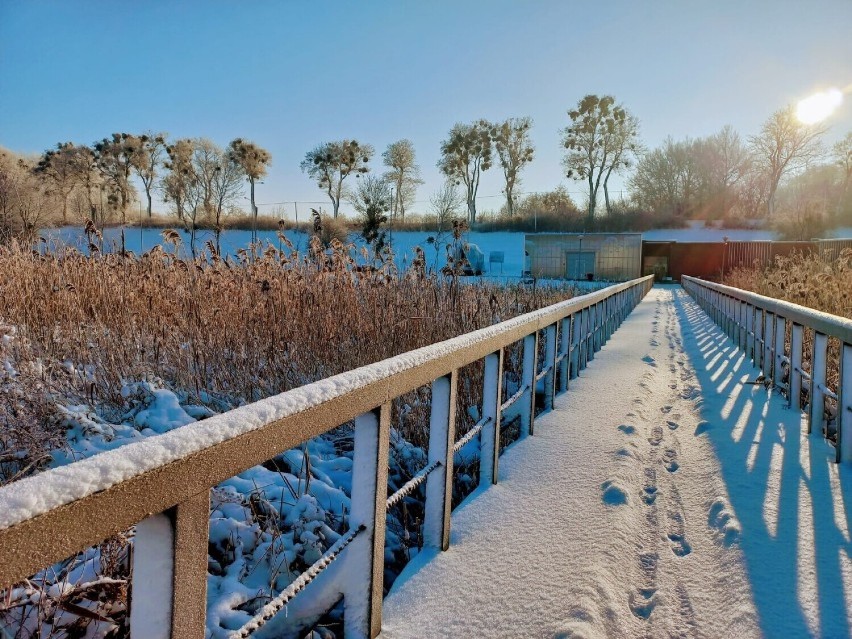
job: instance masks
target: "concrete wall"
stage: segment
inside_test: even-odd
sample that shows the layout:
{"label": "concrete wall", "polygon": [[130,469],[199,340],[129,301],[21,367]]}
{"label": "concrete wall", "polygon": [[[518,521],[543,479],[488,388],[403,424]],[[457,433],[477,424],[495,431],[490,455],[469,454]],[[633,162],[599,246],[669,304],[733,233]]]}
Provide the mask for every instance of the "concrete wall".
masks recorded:
{"label": "concrete wall", "polygon": [[584,280],[587,267],[593,264],[594,280],[625,281],[641,276],[641,253],[642,249],[641,234],[610,234],[604,233],[566,234],[529,234],[525,236],[525,246],[528,262],[527,268],[535,278],[565,278],[578,273]]}

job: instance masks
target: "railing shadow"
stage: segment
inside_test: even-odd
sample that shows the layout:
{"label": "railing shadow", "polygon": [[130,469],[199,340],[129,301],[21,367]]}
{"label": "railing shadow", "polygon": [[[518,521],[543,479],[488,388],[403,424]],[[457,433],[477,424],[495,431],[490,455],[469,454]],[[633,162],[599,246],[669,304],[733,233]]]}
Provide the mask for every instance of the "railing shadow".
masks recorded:
{"label": "railing shadow", "polygon": [[[818,432],[808,438],[802,412],[787,408],[785,398],[761,385],[743,383],[757,378],[761,372],[683,290],[676,292],[673,300],[683,329],[684,350],[690,357],[701,392],[701,417],[705,420],[696,431],[696,436],[707,436],[716,451],[732,508],[740,522],[742,534],[737,539],[745,558],[761,628],[767,637],[848,637],[852,631],[847,603],[852,600],[852,543],[850,539],[850,510],[852,506],[852,466],[834,463],[834,450]],[[712,525],[713,510],[708,514],[708,525]]]}

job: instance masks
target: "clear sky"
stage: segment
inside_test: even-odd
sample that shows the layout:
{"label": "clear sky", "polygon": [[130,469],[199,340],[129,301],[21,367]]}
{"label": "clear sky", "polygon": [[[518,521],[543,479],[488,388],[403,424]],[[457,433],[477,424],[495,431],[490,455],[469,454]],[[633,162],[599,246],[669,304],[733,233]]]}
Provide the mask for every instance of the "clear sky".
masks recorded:
{"label": "clear sky", "polygon": [[[743,1],[640,0],[599,2],[470,0],[276,2],[40,1],[0,0],[0,146],[33,154],[65,140],[88,144],[113,132],[167,131],[172,137],[206,136],[224,146],[236,136],[252,139],[273,153],[270,175],[258,189],[258,202],[325,201],[322,193],[298,169],[305,152],[319,142],[347,137],[375,145],[378,157],[389,142],[406,137],[414,142],[425,181],[414,210],[425,210],[429,194],[441,184],[436,165],[441,140],[455,122],[531,115],[536,158],[523,175],[522,191],[548,190],[563,182],[580,201],[582,185],[565,179],[561,166],[560,130],[568,123],[566,111],[587,93],[611,93],[640,119],[644,144],[653,147],[667,137],[704,136],[730,123],[744,136],[756,132],[771,112],[820,88],[852,86],[852,0]],[[828,143],[852,131],[852,94],[832,119]],[[479,195],[500,195],[499,169],[485,173]],[[479,209],[499,208],[499,197],[481,199]]]}

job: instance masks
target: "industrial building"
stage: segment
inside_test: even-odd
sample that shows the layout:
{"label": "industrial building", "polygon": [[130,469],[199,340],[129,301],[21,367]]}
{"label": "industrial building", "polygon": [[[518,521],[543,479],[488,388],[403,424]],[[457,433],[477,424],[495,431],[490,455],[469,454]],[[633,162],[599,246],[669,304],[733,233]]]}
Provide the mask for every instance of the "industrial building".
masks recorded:
{"label": "industrial building", "polygon": [[525,234],[525,272],[535,278],[599,280],[610,281],[624,281],[640,277],[642,260],[642,233],[555,233],[551,234]]}

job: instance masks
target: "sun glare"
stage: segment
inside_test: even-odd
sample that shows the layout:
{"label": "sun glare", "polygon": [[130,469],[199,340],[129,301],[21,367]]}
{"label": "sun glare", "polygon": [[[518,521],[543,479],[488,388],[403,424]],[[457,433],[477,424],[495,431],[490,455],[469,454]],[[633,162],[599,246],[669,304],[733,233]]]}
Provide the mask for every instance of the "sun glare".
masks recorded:
{"label": "sun glare", "polygon": [[842,102],[843,98],[843,93],[838,89],[832,88],[825,91],[821,91],[798,102],[796,110],[796,115],[799,120],[806,124],[814,124],[823,120],[830,116]]}

